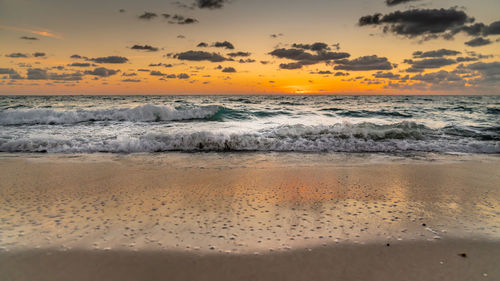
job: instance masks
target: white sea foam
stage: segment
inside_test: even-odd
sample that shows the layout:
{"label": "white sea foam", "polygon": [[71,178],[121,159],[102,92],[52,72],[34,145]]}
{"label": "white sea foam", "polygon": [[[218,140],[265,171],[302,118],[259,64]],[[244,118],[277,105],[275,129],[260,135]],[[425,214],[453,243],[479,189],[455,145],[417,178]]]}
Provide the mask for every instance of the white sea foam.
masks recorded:
{"label": "white sea foam", "polygon": [[38,124],[70,124],[93,121],[140,121],[144,122],[185,120],[206,118],[214,115],[220,107],[214,106],[208,106],[183,109],[176,109],[170,106],[162,106],[147,104],[132,108],[104,109],[84,110],[84,109],[60,111],[51,109],[36,109],[14,110],[8,110],[0,112],[0,125],[7,125]]}
{"label": "white sea foam", "polygon": [[75,152],[85,153],[100,152],[125,153],[146,152],[183,151],[289,151],[304,152],[409,152],[413,151],[432,152],[498,153],[500,152],[500,141],[479,141],[473,138],[438,138],[441,132],[410,122],[403,122],[390,125],[377,125],[369,123],[354,124],[342,123],[329,126],[307,126],[301,125],[283,126],[256,132],[225,133],[206,131],[200,131],[169,133],[145,133],[141,135],[118,134],[113,137],[105,136],[95,136],[91,138],[46,136],[42,138],[9,138],[5,136],[0,136],[0,151],[7,152]]}

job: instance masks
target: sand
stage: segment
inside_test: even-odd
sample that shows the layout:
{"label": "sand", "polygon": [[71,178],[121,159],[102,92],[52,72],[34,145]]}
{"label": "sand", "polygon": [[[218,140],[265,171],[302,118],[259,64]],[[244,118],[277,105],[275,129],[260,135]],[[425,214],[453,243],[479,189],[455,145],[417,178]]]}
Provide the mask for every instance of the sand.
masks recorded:
{"label": "sand", "polygon": [[108,154],[78,155],[0,154],[0,280],[498,280],[500,253],[500,158],[496,156],[460,155],[401,155],[258,153],[171,154],[125,155]]}

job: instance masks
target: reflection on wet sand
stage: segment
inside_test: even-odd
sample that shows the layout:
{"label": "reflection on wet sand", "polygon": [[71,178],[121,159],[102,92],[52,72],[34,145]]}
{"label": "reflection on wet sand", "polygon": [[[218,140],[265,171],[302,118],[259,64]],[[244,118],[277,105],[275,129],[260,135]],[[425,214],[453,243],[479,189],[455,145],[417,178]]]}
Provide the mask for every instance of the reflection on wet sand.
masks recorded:
{"label": "reflection on wet sand", "polygon": [[389,242],[393,240],[432,240],[447,238],[481,237],[498,240],[500,193],[497,188],[499,162],[497,158],[484,156],[483,160],[452,161],[448,159],[432,162],[428,160],[401,161],[371,156],[334,156],[282,154],[244,154],[239,156],[211,154],[169,154],[168,157],[135,155],[121,156],[98,155],[69,158],[65,156],[24,157],[4,157],[0,159],[0,247],[4,250],[53,247],[64,250],[69,248],[177,250],[239,253],[279,251],[343,243]]}

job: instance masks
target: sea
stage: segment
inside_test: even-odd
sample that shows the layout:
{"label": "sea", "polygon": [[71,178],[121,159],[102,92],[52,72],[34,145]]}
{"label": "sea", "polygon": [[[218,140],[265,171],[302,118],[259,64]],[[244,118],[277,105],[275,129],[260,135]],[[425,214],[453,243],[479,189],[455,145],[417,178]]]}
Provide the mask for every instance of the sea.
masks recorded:
{"label": "sea", "polygon": [[129,153],[210,152],[277,152],[366,153],[449,153],[500,154],[500,96],[399,96],[286,95],[220,96],[0,96],[0,153]]}

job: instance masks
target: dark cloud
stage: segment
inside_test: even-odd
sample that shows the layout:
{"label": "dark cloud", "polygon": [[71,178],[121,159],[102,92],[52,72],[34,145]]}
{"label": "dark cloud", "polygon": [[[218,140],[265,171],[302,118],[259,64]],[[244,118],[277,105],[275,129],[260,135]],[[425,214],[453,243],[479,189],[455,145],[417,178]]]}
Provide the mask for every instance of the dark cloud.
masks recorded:
{"label": "dark cloud", "polygon": [[333,68],[336,70],[344,70],[359,71],[382,70],[391,70],[393,67],[386,57],[378,57],[376,54],[371,56],[365,56],[357,58],[352,60],[345,59],[334,61],[337,65]]}
{"label": "dark cloud", "polygon": [[419,1],[420,0],[385,0],[386,5],[389,6],[394,6],[399,4],[403,4],[403,3]]}
{"label": "dark cloud", "polygon": [[349,73],[341,72],[337,72],[333,75],[336,76],[349,76]]}
{"label": "dark cloud", "polygon": [[198,47],[208,47],[208,44],[204,42],[200,42],[197,46]]}
{"label": "dark cloud", "polygon": [[201,51],[195,51],[191,50],[185,52],[179,53],[174,55],[174,58],[176,58],[180,60],[197,61],[202,61],[219,62],[226,61],[227,59],[217,53],[212,53]]}
{"label": "dark cloud", "polygon": [[157,17],[158,15],[156,13],[150,12],[143,12],[145,13],[141,15],[137,18],[145,20],[150,20]]}
{"label": "dark cloud", "polygon": [[196,0],[197,7],[201,9],[217,9],[222,8],[225,3],[227,3],[227,0]]}
{"label": "dark cloud", "polygon": [[132,72],[133,73],[124,73],[126,72],[122,73],[122,76],[129,77],[137,76],[137,74]]}
{"label": "dark cloud", "polygon": [[465,42],[465,45],[467,45],[471,47],[477,47],[491,44],[492,42],[492,41],[486,38],[479,37],[474,39],[473,39],[469,41]]}
{"label": "dark cloud", "polygon": [[388,79],[395,80],[399,80],[401,78],[400,74],[395,74],[391,72],[384,72],[380,71],[372,75],[373,77],[378,78]]}
{"label": "dark cloud", "polygon": [[73,54],[75,55],[70,56],[70,58],[75,59],[83,59],[87,57],[83,57],[77,54]]}
{"label": "dark cloud", "polygon": [[435,72],[434,73],[418,74],[410,78],[410,80],[419,81],[435,84],[440,84],[444,82],[453,82],[462,81],[462,77],[459,76],[455,73],[442,70],[441,71]]}
{"label": "dark cloud", "polygon": [[292,63],[284,63],[279,65],[280,68],[283,69],[292,70],[297,69],[301,69],[303,65],[302,63],[298,62],[294,62]]}
{"label": "dark cloud", "polygon": [[181,15],[179,15],[175,14],[177,15],[172,16],[170,21],[169,22],[169,23],[174,24],[191,24],[198,23],[198,19],[197,21],[196,19],[187,17],[187,18]]}
{"label": "dark cloud", "polygon": [[0,68],[0,74],[12,74],[17,73],[14,69],[10,68]]}
{"label": "dark cloud", "polygon": [[244,52],[238,51],[240,52],[234,52],[226,54],[231,57],[247,57],[251,55],[252,54],[248,52]]}
{"label": "dark cloud", "polygon": [[25,78],[21,76],[18,73],[18,72],[11,68],[0,68],[0,74],[8,75],[8,79],[16,80],[23,79]]}
{"label": "dark cloud", "polygon": [[143,50],[147,51],[154,52],[158,51],[158,48],[150,46],[151,45],[134,45],[130,48],[133,50]]}
{"label": "dark cloud", "polygon": [[89,71],[85,71],[84,74],[88,75],[92,75],[102,77],[108,77],[116,74],[120,71],[119,70],[115,70],[109,69],[103,67],[95,68],[96,69]]}
{"label": "dark cloud", "polygon": [[69,64],[68,66],[75,67],[89,67],[91,66],[90,63],[71,63],[73,64]]}
{"label": "dark cloud", "polygon": [[36,52],[32,54],[34,58],[35,57],[44,57],[47,55],[43,52]]}
{"label": "dark cloud", "polygon": [[147,69],[137,69],[137,71],[144,72],[148,72],[151,70]]}
{"label": "dark cloud", "polygon": [[34,37],[23,36],[21,37],[20,38],[20,39],[27,40],[40,40],[38,38]]}
{"label": "dark cloud", "polygon": [[214,47],[230,49],[234,49],[234,48],[233,44],[227,41],[223,41],[225,42],[216,42],[211,45]]}
{"label": "dark cloud", "polygon": [[127,11],[124,9],[119,9],[120,14],[121,13],[125,13]]}
{"label": "dark cloud", "polygon": [[314,51],[318,52],[322,51],[326,51],[330,50],[330,48],[327,43],[317,42],[316,43],[310,44],[299,44],[295,43],[291,46],[294,48],[295,48]]}
{"label": "dark cloud", "polygon": [[188,79],[191,77],[187,74],[185,73],[181,73],[177,75],[177,78],[180,79]]}
{"label": "dark cloud", "polygon": [[182,39],[187,38],[183,35],[178,35],[177,38]]}
{"label": "dark cloud", "polygon": [[438,49],[440,50],[426,51],[427,52],[418,51],[414,52],[413,55],[414,58],[436,58],[448,56],[455,56],[459,54],[461,54],[461,52],[452,50],[444,49]]}
{"label": "dark cloud", "polygon": [[256,61],[253,59],[247,58],[249,59],[241,59],[237,62],[242,63],[253,63]]}
{"label": "dark cloud", "polygon": [[360,26],[372,25],[383,26],[383,31],[405,36],[411,38],[419,36],[423,36],[423,40],[433,39],[441,35],[450,40],[457,32],[462,31],[466,24],[472,23],[474,19],[468,16],[465,12],[454,7],[447,9],[414,9],[406,11],[396,11],[385,15],[377,14],[361,17],[358,22]]}
{"label": "dark cloud", "polygon": [[476,23],[472,25],[468,26],[461,27],[458,31],[462,31],[472,36],[482,36],[495,35],[499,35],[500,33],[500,21],[497,21],[490,24],[491,25],[486,25],[483,23]]}
{"label": "dark cloud", "polygon": [[236,72],[235,68],[231,67],[224,67],[226,68],[222,69],[222,72],[227,73],[234,73]]}
{"label": "dark cloud", "polygon": [[280,34],[271,34],[270,37],[273,38],[277,38],[285,35],[282,33],[278,33]]}
{"label": "dark cloud", "polygon": [[128,62],[128,60],[126,57],[116,56],[107,56],[109,57],[104,57],[92,58],[88,60],[93,61],[97,63],[103,63],[116,64],[120,64]]}
{"label": "dark cloud", "polygon": [[124,82],[128,82],[137,83],[142,81],[139,79],[124,79],[120,81]]}
{"label": "dark cloud", "polygon": [[487,35],[500,35],[500,21],[498,21],[491,23],[486,29],[486,31],[485,31]]}
{"label": "dark cloud", "polygon": [[20,53],[13,53],[9,54],[6,54],[5,57],[14,58],[27,58],[28,56],[28,54]]}
{"label": "dark cloud", "polygon": [[405,71],[410,72],[420,72],[426,70],[424,69],[429,69],[440,68],[444,66],[455,64],[457,63],[457,61],[453,59],[441,58],[430,58],[432,59],[412,60],[405,60],[404,62],[410,65],[410,68]]}
{"label": "dark cloud", "polygon": [[150,75],[153,76],[164,76],[167,74],[165,74],[160,71],[154,71],[154,70],[150,72]]}
{"label": "dark cloud", "polygon": [[314,74],[327,75],[333,74],[331,71],[327,70],[325,71],[320,71],[314,72],[310,72],[310,74]]}
{"label": "dark cloud", "polygon": [[37,68],[30,68],[27,72],[27,79],[30,80],[46,80],[67,81],[77,81],[82,80],[82,75],[80,72],[70,73],[64,73],[60,74],[54,73],[50,73],[43,69]]}
{"label": "dark cloud", "polygon": [[170,18],[172,16],[170,14],[162,13],[161,15],[166,19]]}
{"label": "dark cloud", "polygon": [[342,52],[333,52],[325,51],[325,49],[320,47],[315,51],[316,55],[305,51],[305,48],[312,48],[312,45],[300,44],[293,44],[301,48],[290,49],[280,48],[281,49],[276,49],[269,53],[271,55],[280,58],[284,58],[296,61],[297,62],[291,63],[280,64],[280,68],[285,69],[295,69],[300,68],[305,65],[309,65],[318,63],[323,62],[328,62],[332,60],[336,60],[343,59],[350,57],[350,54]]}

